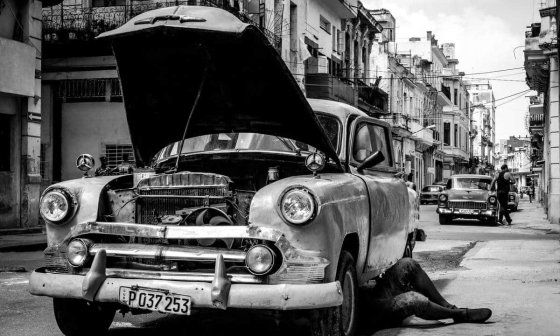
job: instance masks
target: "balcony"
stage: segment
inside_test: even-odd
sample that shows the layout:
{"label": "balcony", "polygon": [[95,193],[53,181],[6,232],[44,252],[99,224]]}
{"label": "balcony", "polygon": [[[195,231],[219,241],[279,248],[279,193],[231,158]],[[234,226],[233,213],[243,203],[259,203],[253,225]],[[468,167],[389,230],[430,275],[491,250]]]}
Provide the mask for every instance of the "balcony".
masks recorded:
{"label": "balcony", "polygon": [[529,106],[529,132],[531,133],[535,133],[542,132],[544,129],[544,121],[543,104],[535,104]]}
{"label": "balcony", "polygon": [[[57,5],[43,8],[42,14],[43,28],[43,43],[48,56],[65,56],[55,54],[60,49],[65,52],[80,52],[80,50],[73,50],[68,46],[91,46],[86,50],[82,50],[83,54],[105,45],[93,39],[99,34],[117,28],[132,18],[144,12],[159,8],[181,5],[193,5],[223,8],[236,16],[242,21],[259,27],[263,33],[276,48],[280,50],[282,31],[276,32],[276,27],[282,27],[281,16],[259,7],[255,13],[249,13],[247,4],[249,0],[239,0],[236,6],[230,6],[230,1],[210,0],[163,1],[153,0],[130,0],[128,5],[115,6],[89,7],[81,4],[73,5]],[[275,31],[268,29],[267,21],[271,21]],[[103,48],[102,53],[108,48]],[[54,55],[50,52],[54,50]]]}
{"label": "balcony", "polygon": [[358,107],[365,112],[373,116],[375,116],[388,113],[388,94],[378,87],[370,86],[360,81],[358,83]]}
{"label": "balcony", "polygon": [[326,99],[344,102],[351,105],[356,105],[357,98],[357,91],[353,88],[352,83],[326,73],[315,73],[311,74],[306,74],[305,78],[307,97],[309,98]]}
{"label": "balcony", "polygon": [[331,8],[336,14],[338,16],[343,19],[348,19],[353,18],[357,16],[358,0],[324,0],[327,6],[331,7]]}

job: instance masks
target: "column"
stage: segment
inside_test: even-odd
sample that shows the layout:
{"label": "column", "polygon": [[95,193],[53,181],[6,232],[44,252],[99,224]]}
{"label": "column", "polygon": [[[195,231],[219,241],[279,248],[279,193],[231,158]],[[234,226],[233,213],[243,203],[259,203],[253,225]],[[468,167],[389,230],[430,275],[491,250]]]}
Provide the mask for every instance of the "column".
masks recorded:
{"label": "column", "polygon": [[549,95],[548,109],[550,124],[549,132],[550,146],[550,178],[548,204],[548,214],[550,222],[556,224],[560,222],[560,126],[559,103],[559,78],[558,59],[556,55],[551,55],[550,59]]}

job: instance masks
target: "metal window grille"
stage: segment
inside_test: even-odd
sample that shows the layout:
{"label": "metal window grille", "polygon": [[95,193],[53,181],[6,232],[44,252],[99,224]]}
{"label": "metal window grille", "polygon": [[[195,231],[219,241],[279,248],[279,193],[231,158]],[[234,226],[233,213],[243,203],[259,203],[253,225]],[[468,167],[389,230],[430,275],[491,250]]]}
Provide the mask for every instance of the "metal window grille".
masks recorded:
{"label": "metal window grille", "polygon": [[128,154],[130,163],[135,163],[133,148],[131,144],[105,144],[105,148],[104,155],[107,160],[107,166],[114,168],[118,165],[123,162],[123,154]]}
{"label": "metal window grille", "polygon": [[74,101],[100,101],[108,98],[108,92],[111,98],[121,98],[122,96],[121,90],[118,78],[102,78],[100,79],[77,79],[60,81],[57,92],[57,97]]}

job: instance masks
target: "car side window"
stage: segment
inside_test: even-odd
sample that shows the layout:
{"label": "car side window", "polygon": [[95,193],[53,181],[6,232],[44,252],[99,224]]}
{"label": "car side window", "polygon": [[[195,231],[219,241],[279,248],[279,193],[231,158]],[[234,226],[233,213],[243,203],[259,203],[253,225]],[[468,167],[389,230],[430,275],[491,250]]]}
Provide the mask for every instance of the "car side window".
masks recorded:
{"label": "car side window", "polygon": [[357,128],[355,135],[353,146],[353,152],[352,150],[354,161],[362,162],[376,151],[381,151],[386,159],[382,162],[378,166],[391,166],[391,157],[389,151],[387,129],[378,125],[366,123],[362,123]]}

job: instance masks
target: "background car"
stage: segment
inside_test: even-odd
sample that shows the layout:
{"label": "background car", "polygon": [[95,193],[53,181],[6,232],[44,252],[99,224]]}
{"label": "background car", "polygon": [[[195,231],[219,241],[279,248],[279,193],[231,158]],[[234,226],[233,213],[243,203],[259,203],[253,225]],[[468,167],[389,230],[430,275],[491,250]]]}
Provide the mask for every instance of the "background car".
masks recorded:
{"label": "background car", "polygon": [[511,185],[509,194],[508,195],[508,208],[509,210],[514,212],[518,210],[518,208],[520,196],[518,192],[518,189],[516,185]]}
{"label": "background car", "polygon": [[436,211],[439,215],[439,222],[443,225],[451,223],[455,219],[459,218],[468,219],[477,219],[485,223],[496,225],[498,221],[499,209],[499,205],[495,192],[489,190],[492,181],[492,177],[484,175],[464,174],[452,176],[447,182],[446,189],[438,196],[438,207]]}
{"label": "background car", "polygon": [[420,193],[420,204],[435,203],[437,203],[439,194],[444,190],[445,190],[445,186],[441,185],[428,185],[423,188]]}

